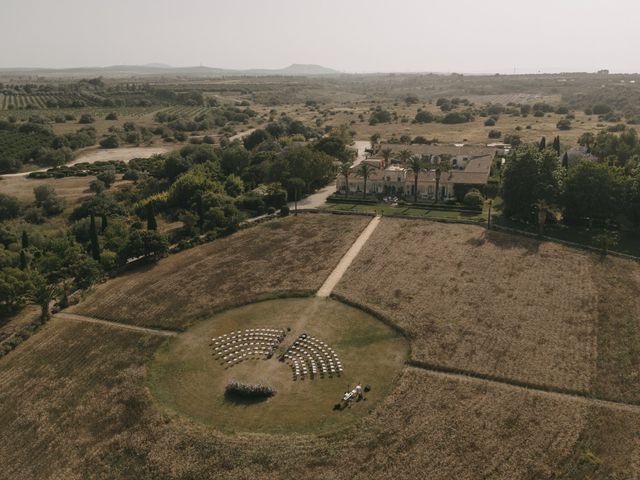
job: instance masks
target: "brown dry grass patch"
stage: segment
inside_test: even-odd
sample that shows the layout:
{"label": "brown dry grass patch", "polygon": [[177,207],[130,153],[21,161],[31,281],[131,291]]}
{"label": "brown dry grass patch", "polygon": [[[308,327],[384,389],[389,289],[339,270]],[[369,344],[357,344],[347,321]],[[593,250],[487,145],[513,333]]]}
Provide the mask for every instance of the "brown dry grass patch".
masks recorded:
{"label": "brown dry grass patch", "polygon": [[20,201],[31,203],[35,201],[33,189],[41,185],[49,185],[55,189],[57,194],[64,198],[67,202],[67,206],[74,206],[80,203],[83,197],[92,195],[89,189],[89,185],[95,178],[94,176],[80,177],[69,177],[57,179],[31,179],[24,176],[19,177],[5,177],[0,180],[0,193],[11,195],[17,197]]}
{"label": "brown dry grass patch", "polygon": [[640,391],[635,380],[640,364],[638,327],[640,272],[636,263],[617,259],[608,259],[548,242],[541,242],[484,230],[480,227],[385,219],[335,290],[350,299],[373,308],[413,334],[412,355],[415,360],[534,384],[596,393],[601,397],[640,402]]}
{"label": "brown dry grass patch", "polygon": [[242,304],[260,297],[284,291],[316,291],[368,222],[369,217],[358,217],[318,214],[305,215],[269,222],[237,233],[231,236],[169,257],[152,266],[123,275],[96,288],[92,295],[71,311],[99,318],[169,328],[183,328],[191,322],[223,308]]}
{"label": "brown dry grass patch", "polygon": [[[163,338],[96,325],[54,319],[37,335],[0,362],[0,460],[5,478],[21,479],[44,478],[84,479],[89,478],[183,479],[190,478],[266,479],[275,478],[364,478],[496,479],[583,478],[602,478],[604,474],[628,479],[638,474],[638,414],[594,408],[586,403],[473,380],[460,380],[411,368],[405,370],[395,391],[361,423],[345,431],[324,436],[225,435],[157,410],[145,386],[146,363]],[[599,462],[584,462],[587,449]],[[607,417],[616,420],[604,429]]]}

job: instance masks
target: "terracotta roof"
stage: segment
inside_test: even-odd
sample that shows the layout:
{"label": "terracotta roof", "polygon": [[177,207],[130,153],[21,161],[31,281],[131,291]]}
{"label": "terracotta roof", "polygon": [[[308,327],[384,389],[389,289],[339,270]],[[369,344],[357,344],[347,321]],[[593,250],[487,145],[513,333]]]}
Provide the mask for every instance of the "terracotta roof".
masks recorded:
{"label": "terracotta roof", "polygon": [[[470,172],[458,170],[450,170],[452,171],[442,173],[440,181],[441,184],[470,184],[483,185],[487,183],[489,176],[489,172]],[[420,174],[418,181],[419,184],[435,184],[435,171],[431,170]],[[411,180],[413,182],[413,175],[407,175],[407,181]]]}

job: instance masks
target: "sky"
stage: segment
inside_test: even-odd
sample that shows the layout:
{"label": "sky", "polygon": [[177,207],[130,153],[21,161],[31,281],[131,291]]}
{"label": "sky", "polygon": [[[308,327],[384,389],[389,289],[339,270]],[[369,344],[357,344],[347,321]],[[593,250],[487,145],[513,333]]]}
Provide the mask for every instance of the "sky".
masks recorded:
{"label": "sky", "polygon": [[79,67],[160,63],[176,66],[202,65],[232,69],[279,68],[295,63],[318,64],[345,72],[418,72],[511,73],[591,71],[607,68],[614,72],[640,72],[640,0],[222,0],[0,0],[0,13],[3,19],[0,31],[0,67]]}

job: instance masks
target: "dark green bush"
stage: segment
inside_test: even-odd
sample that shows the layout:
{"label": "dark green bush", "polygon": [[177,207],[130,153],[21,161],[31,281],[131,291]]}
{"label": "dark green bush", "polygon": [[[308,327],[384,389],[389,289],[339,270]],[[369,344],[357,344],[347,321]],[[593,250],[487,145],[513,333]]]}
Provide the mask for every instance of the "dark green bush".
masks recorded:
{"label": "dark green bush", "polygon": [[259,384],[247,384],[236,381],[233,381],[227,385],[225,389],[225,395],[230,396],[236,396],[248,398],[267,398],[275,395],[276,391],[270,386]]}

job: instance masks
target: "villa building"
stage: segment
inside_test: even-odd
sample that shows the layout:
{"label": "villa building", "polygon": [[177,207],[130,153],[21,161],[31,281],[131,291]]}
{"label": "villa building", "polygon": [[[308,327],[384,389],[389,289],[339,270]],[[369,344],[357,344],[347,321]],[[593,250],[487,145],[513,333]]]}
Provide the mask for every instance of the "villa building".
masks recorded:
{"label": "villa building", "polygon": [[[455,185],[464,185],[470,188],[480,188],[488,182],[492,164],[498,150],[495,146],[473,145],[412,145],[384,144],[374,155],[364,161],[373,167],[367,179],[366,186],[368,194],[414,197],[415,175],[408,166],[406,161],[400,158],[399,153],[404,150],[413,155],[421,156],[424,163],[424,170],[419,173],[417,186],[419,200],[430,200],[435,198],[438,165],[446,158],[450,169],[441,170],[439,185],[439,199],[453,198]],[[362,194],[364,190],[364,178],[358,174],[359,166],[355,166],[348,180],[350,194]],[[346,193],[346,179],[339,175],[337,182],[337,193]],[[389,148],[392,152],[387,162],[380,152]]]}

